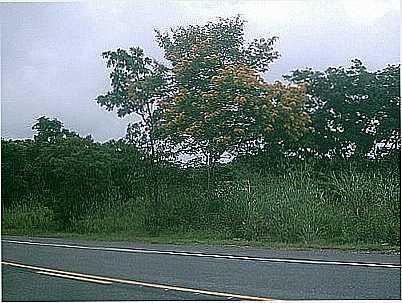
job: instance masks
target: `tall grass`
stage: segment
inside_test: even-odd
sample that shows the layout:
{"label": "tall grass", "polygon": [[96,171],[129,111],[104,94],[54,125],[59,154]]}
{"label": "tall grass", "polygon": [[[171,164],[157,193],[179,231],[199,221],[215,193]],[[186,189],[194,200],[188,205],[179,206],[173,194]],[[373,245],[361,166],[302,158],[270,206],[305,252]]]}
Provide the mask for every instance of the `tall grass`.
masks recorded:
{"label": "tall grass", "polygon": [[[2,214],[2,229],[7,231],[8,230],[14,232],[24,233],[28,234],[37,231],[43,232],[51,230],[57,230],[57,224],[54,219],[54,215],[52,210],[41,203],[18,203],[9,208],[3,209]],[[36,198],[31,196],[27,201],[32,202]]]}
{"label": "tall grass", "polygon": [[138,198],[129,200],[125,202],[117,201],[114,203],[106,203],[100,204],[92,209],[82,218],[73,220],[73,221],[68,231],[73,232],[86,234],[87,233],[95,233],[106,234],[110,233],[131,231],[136,232],[145,230],[145,215],[146,213],[144,200],[139,197]]}
{"label": "tall grass", "polygon": [[[351,170],[332,173],[321,179],[308,167],[301,167],[288,172],[262,175],[254,173],[240,174],[229,180],[218,179],[209,191],[201,184],[183,184],[175,182],[165,182],[160,189],[160,197],[159,222],[162,233],[188,232],[203,233],[210,235],[219,235],[225,238],[234,238],[292,243],[332,243],[343,244],[364,243],[400,245],[400,177],[396,174],[390,175],[378,172],[363,173]],[[126,200],[116,193],[112,193],[102,201],[93,201],[88,205],[92,205],[82,217],[73,219],[68,231],[80,233],[146,233],[150,198],[145,195],[130,198]],[[17,230],[26,231],[55,229],[54,215],[50,209],[38,203],[23,203],[3,211],[2,224],[4,230]]]}
{"label": "tall grass", "polygon": [[400,243],[400,180],[395,176],[390,175],[386,176],[376,173],[365,174],[352,172],[333,175],[330,181],[330,199],[332,212],[340,212],[337,221],[338,231],[338,236],[346,242],[362,241],[367,242]]}

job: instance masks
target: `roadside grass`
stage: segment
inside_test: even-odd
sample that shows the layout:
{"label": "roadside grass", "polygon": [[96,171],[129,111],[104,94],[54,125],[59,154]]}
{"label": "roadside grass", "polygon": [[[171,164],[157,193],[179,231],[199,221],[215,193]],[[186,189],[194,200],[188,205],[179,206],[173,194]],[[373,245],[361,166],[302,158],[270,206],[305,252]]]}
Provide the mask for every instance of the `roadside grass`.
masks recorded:
{"label": "roadside grass", "polygon": [[82,218],[77,219],[73,219],[71,226],[68,228],[67,232],[82,234],[111,234],[120,232],[135,231],[143,230],[144,226],[146,210],[144,201],[140,198],[135,199],[129,199],[128,201],[119,203],[105,203],[93,209]]}
{"label": "roadside grass", "polygon": [[148,231],[146,218],[150,201],[145,197],[130,198],[126,201],[113,198],[96,203],[81,216],[72,218],[70,226],[66,229],[61,228],[51,208],[42,204],[33,197],[2,211],[2,233],[11,235],[50,236],[75,239],[112,240],[126,240],[150,243],[231,245],[287,249],[334,249],[400,252],[400,176],[375,173],[359,173],[352,170],[326,175],[319,179],[310,168],[306,167],[280,175],[260,175],[249,173],[237,176],[229,182],[216,182],[214,187],[209,191],[200,186],[187,186],[175,184],[166,184],[162,187],[159,223],[160,229],[158,235],[151,235]]}
{"label": "roadside grass", "polygon": [[198,245],[207,245],[216,246],[262,248],[284,250],[335,250],[361,252],[374,252],[400,254],[400,246],[394,245],[387,245],[363,243],[359,243],[339,244],[322,242],[318,243],[307,243],[303,242],[295,243],[291,243],[275,242],[266,240],[254,241],[235,238],[231,239],[215,234],[210,235],[203,233],[168,233],[157,236],[131,233],[110,233],[106,234],[98,233],[90,233],[86,234],[66,232],[22,232],[19,230],[2,230],[2,236],[20,236],[31,237],[54,238],[69,240],[117,241],[127,241],[146,244]]}
{"label": "roadside grass", "polygon": [[11,231],[20,233],[45,232],[55,229],[57,225],[54,219],[52,210],[43,205],[33,204],[34,205],[24,204],[16,204],[13,208],[4,210],[2,212],[2,231]]}

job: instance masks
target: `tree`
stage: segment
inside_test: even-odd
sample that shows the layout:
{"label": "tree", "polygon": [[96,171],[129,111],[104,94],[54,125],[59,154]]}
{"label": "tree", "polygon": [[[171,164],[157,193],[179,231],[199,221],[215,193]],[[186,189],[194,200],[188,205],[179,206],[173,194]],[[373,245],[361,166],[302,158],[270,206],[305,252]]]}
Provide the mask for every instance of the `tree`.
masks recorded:
{"label": "tree", "polygon": [[352,60],[352,66],[346,69],[342,67],[334,68],[329,68],[323,72],[310,69],[293,71],[290,75],[285,76],[285,79],[297,84],[305,83],[309,97],[306,105],[313,122],[315,131],[312,137],[312,148],[322,157],[328,156],[333,157],[351,157],[362,158],[370,156],[380,157],[383,153],[400,150],[400,118],[399,114],[400,100],[400,66],[391,65],[381,71],[369,72],[360,60]]}
{"label": "tree", "polygon": [[175,88],[173,97],[161,103],[161,132],[176,144],[180,145],[185,153],[200,154],[204,157],[208,166],[212,166],[221,159],[222,155],[227,152],[249,152],[260,149],[269,144],[273,144],[274,133],[282,132],[276,136],[276,140],[287,134],[286,138],[297,137],[307,129],[308,116],[303,110],[304,94],[301,88],[287,87],[279,83],[273,85],[266,83],[258,73],[267,71],[270,63],[280,56],[272,47],[277,38],[257,39],[246,45],[244,41],[244,21],[239,17],[226,19],[220,18],[217,23],[210,22],[203,26],[179,27],[170,34],[157,32],[157,38],[160,46],[164,49],[166,58],[172,65]]}
{"label": "tree", "polygon": [[103,95],[98,96],[96,100],[98,104],[110,111],[117,109],[117,113],[119,117],[123,117],[127,115],[134,114],[139,116],[140,120],[129,125],[126,138],[130,142],[149,153],[152,159],[156,160],[158,152],[163,149],[163,145],[158,143],[155,136],[155,125],[159,109],[158,103],[168,95],[169,88],[167,75],[168,69],[156,61],[150,58],[145,56],[143,50],[137,47],[132,47],[128,51],[120,49],[105,52],[101,55],[107,60],[107,67],[112,69],[110,74],[112,90]]}
{"label": "tree", "polygon": [[37,133],[34,137],[35,142],[50,143],[54,143],[55,141],[63,136],[62,130],[63,128],[63,123],[56,119],[51,119],[44,116],[41,117],[37,119],[37,123],[32,126],[33,131],[34,130],[38,132]]}
{"label": "tree", "polygon": [[1,181],[1,189],[2,207],[3,209],[9,207],[14,203],[19,201],[23,196],[31,193],[32,189],[27,181],[29,175],[32,168],[33,161],[32,160],[32,147],[35,143],[31,140],[14,140],[8,139],[8,140],[1,138],[1,172],[2,176]]}
{"label": "tree", "polygon": [[[140,151],[134,146],[121,140],[101,144],[96,142],[89,136],[82,138],[74,132],[62,127],[63,123],[55,119],[43,117],[34,122],[39,133],[35,136],[36,140],[2,140],[2,196],[5,208],[17,205],[25,205],[30,208],[36,206],[45,207],[49,210],[58,227],[67,230],[75,228],[75,224],[87,215],[112,204],[116,205],[125,202],[131,198],[145,195],[144,189],[146,173],[149,169],[148,161],[144,159],[144,153]],[[49,132],[48,122],[54,127]],[[58,138],[50,141],[46,138]],[[52,135],[45,137],[44,133]]]}
{"label": "tree", "polygon": [[79,135],[73,131],[64,128],[62,122],[55,118],[51,119],[45,116],[39,117],[36,122],[32,127],[33,130],[37,131],[37,133],[34,137],[35,142],[42,143],[55,143],[60,140],[66,138],[71,138],[76,137],[77,139]]}
{"label": "tree", "polygon": [[[299,88],[286,86],[279,84],[272,85],[265,83],[259,74],[268,70],[269,64],[280,56],[272,47],[278,37],[266,39],[256,39],[246,45],[244,38],[244,21],[239,17],[223,19],[200,26],[179,27],[170,33],[162,33],[156,30],[156,39],[165,52],[165,58],[171,63],[171,69],[145,56],[141,48],[130,48],[128,52],[120,49],[103,53],[103,57],[107,60],[107,66],[112,68],[111,77],[112,90],[105,95],[97,96],[97,103],[109,110],[116,109],[119,116],[137,113],[142,120],[129,126],[126,138],[140,147],[146,146],[153,163],[158,160],[163,149],[180,151],[186,154],[204,155],[209,170],[227,152],[251,152],[267,145],[268,138],[273,145],[271,133],[280,130],[282,135],[276,137],[281,138],[286,134],[295,138],[306,131],[308,123],[308,116],[303,110],[304,92]],[[152,175],[154,191],[158,191],[157,178]],[[158,209],[157,197],[153,208]]]}
{"label": "tree", "polygon": [[152,231],[156,232],[158,227],[159,191],[158,179],[156,170],[161,156],[166,149],[164,143],[156,137],[157,130],[155,125],[160,113],[159,103],[169,95],[169,86],[168,69],[156,61],[148,57],[145,57],[143,50],[137,47],[131,47],[128,52],[119,48],[117,51],[107,51],[102,54],[107,61],[107,67],[112,68],[110,75],[112,90],[105,95],[101,95],[96,98],[97,102],[108,110],[112,110],[117,109],[117,113],[120,118],[133,113],[139,116],[140,120],[128,126],[127,131],[126,140],[146,152],[150,157],[150,161],[151,165],[150,170],[151,189],[153,197],[153,204],[151,205],[150,224]]}
{"label": "tree", "polygon": [[299,87],[289,87],[280,83],[270,84],[265,83],[262,78],[251,69],[244,66],[226,66],[218,76],[214,76],[211,80],[211,86],[209,91],[200,95],[190,94],[184,89],[180,90],[171,102],[164,105],[164,121],[162,125],[168,136],[176,142],[181,144],[186,152],[196,154],[201,152],[208,160],[207,165],[212,166],[219,161],[224,153],[253,153],[286,140],[296,140],[308,130],[309,118],[307,114],[303,109],[304,101],[304,91]]}

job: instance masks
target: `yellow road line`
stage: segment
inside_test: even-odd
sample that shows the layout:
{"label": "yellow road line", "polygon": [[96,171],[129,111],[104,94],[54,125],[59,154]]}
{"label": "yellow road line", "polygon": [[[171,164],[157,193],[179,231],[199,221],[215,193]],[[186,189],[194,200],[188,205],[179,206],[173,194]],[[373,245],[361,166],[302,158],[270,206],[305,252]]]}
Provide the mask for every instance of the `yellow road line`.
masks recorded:
{"label": "yellow road line", "polygon": [[66,275],[94,279],[110,282],[141,286],[162,289],[201,294],[224,297],[230,298],[230,297],[244,300],[261,301],[272,301],[272,298],[251,296],[245,295],[236,294],[220,292],[189,288],[168,285],[149,283],[138,281],[122,279],[93,275],[64,271],[28,265],[17,263],[2,261],[2,264],[16,267],[29,269],[49,273]]}
{"label": "yellow road line", "polygon": [[87,278],[75,276],[63,274],[56,273],[43,271],[37,271],[36,273],[53,276],[70,279],[80,280],[81,281],[97,283],[102,284],[108,284],[106,285],[112,284],[112,282],[99,280]]}

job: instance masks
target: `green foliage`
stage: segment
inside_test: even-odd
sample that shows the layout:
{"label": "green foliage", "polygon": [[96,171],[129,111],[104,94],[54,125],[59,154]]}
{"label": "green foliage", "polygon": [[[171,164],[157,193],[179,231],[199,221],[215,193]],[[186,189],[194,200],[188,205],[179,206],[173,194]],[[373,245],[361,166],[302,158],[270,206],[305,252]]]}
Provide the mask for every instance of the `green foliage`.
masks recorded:
{"label": "green foliage", "polygon": [[337,175],[332,175],[327,188],[330,189],[329,193],[332,197],[331,201],[333,209],[342,209],[342,217],[339,217],[339,228],[338,233],[339,237],[348,241],[366,241],[371,242],[380,241],[384,243],[398,243],[400,239],[399,231],[400,225],[400,205],[400,178],[396,175],[376,173],[359,173],[353,171],[349,172],[343,172]]}
{"label": "green foliage", "polygon": [[358,59],[352,61],[352,66],[346,69],[342,67],[335,68],[331,67],[322,72],[309,69],[293,71],[290,75],[284,77],[295,84],[305,84],[310,97],[307,103],[315,130],[312,137],[312,143],[309,147],[320,156],[348,157],[352,156],[360,158],[369,156],[379,158],[391,153],[399,154],[400,146],[400,66],[390,65],[381,71],[369,72]]}
{"label": "green foliage", "polygon": [[131,101],[128,96],[128,88],[133,81],[144,79],[146,75],[150,72],[152,61],[150,58],[144,56],[144,53],[142,49],[133,47],[127,52],[126,50],[118,49],[115,51],[108,51],[103,53],[102,55],[107,61],[107,67],[112,69],[110,74],[112,90],[105,95],[98,96],[96,100],[100,105],[108,110],[113,110],[116,108],[119,116],[124,116],[138,111],[143,109],[142,105]]}
{"label": "green foliage", "polygon": [[2,206],[9,206],[13,201],[17,201],[25,195],[27,195],[31,189],[29,182],[28,184],[29,177],[27,177],[30,173],[32,164],[30,158],[34,156],[32,147],[33,143],[30,141],[7,141],[2,139],[1,144],[1,157],[2,155],[1,170],[2,176],[1,180],[2,184],[1,188],[2,194]]}
{"label": "green foliage", "polygon": [[117,109],[117,113],[119,117],[134,113],[141,118],[140,121],[130,124],[127,129],[127,133],[125,140],[146,153],[150,159],[149,180],[152,184],[153,203],[149,206],[152,209],[151,220],[155,230],[159,227],[157,221],[159,209],[159,187],[158,178],[155,174],[156,167],[161,159],[168,157],[172,149],[166,143],[162,138],[158,137],[157,125],[160,115],[160,110],[159,103],[166,99],[169,94],[169,83],[167,75],[168,69],[156,61],[144,56],[143,50],[137,47],[132,47],[127,51],[120,49],[116,51],[108,51],[103,53],[103,57],[107,60],[107,67],[112,68],[110,75],[112,90],[105,95],[101,95],[96,98],[97,102],[108,110],[112,110]]}
{"label": "green foliage", "polygon": [[146,207],[148,203],[142,198],[139,197],[135,198],[131,198],[126,201],[109,200],[95,203],[94,205],[86,215],[79,219],[75,219],[69,231],[84,234],[89,234],[93,233],[104,234],[108,234],[116,232],[144,232],[146,229],[146,217],[147,212]]}
{"label": "green foliage", "polygon": [[[400,245],[400,142],[399,109],[400,103],[399,66],[390,66],[380,71],[368,72],[359,60],[355,60],[350,68],[330,68],[323,72],[309,70],[295,71],[285,78],[298,85],[268,84],[260,76],[279,55],[273,48],[276,38],[255,40],[247,45],[244,39],[244,20],[238,17],[210,22],[202,26],[179,27],[168,33],[157,32],[156,38],[172,68],[167,67],[145,56],[141,48],[120,49],[103,53],[111,77],[111,90],[95,100],[107,110],[116,110],[119,117],[136,114],[141,120],[128,126],[126,139],[100,144],[64,128],[61,121],[40,117],[32,128],[37,132],[32,140],[2,140],[2,225],[5,230],[31,233],[56,230],[95,234],[201,233],[227,239],[263,240],[287,243],[363,243]],[[166,161],[171,155],[178,156],[177,151],[207,157],[206,166],[184,168]],[[236,156],[232,163],[222,164],[218,162],[226,152]],[[214,168],[214,179],[211,183],[211,168]]]}
{"label": "green foliage", "polygon": [[170,33],[157,33],[158,42],[165,52],[165,58],[171,62],[175,90],[172,97],[161,103],[161,134],[169,139],[185,153],[203,156],[209,166],[219,161],[224,153],[250,152],[261,149],[268,145],[274,145],[286,139],[291,140],[302,136],[307,130],[309,121],[308,116],[304,111],[304,94],[302,89],[287,87],[278,83],[271,85],[267,84],[258,73],[268,70],[269,64],[280,56],[272,49],[276,38],[255,40],[246,47],[244,39],[244,21],[239,17],[210,22],[202,26],[179,27]]}
{"label": "green foliage", "polygon": [[39,133],[34,137],[35,141],[52,143],[62,136],[62,130],[63,124],[59,121],[56,119],[51,120],[44,116],[43,116],[39,118],[37,123],[33,125],[32,129],[37,131]]}
{"label": "green foliage", "polygon": [[53,143],[64,138],[69,138],[78,137],[78,134],[67,129],[63,128],[63,123],[57,119],[50,119],[44,116],[37,119],[37,123],[32,126],[32,129],[38,133],[34,137],[34,141],[42,143]]}
{"label": "green foliage", "polygon": [[[249,166],[239,162],[217,166],[214,185],[208,188],[204,168],[180,169],[172,166],[158,167],[161,200],[158,222],[161,233],[203,233],[223,239],[239,239],[287,243],[326,243],[345,244],[362,243],[400,245],[400,171],[394,162],[378,161],[353,162],[349,160],[335,165],[330,161],[283,159],[272,169],[272,161]],[[152,199],[149,189],[152,185],[144,171],[149,169],[140,157],[136,157],[131,145],[121,142],[110,142],[106,144],[88,143],[90,147],[80,148],[79,139],[73,143],[43,144],[30,142],[31,147],[38,145],[36,158],[25,158],[26,163],[31,163],[35,174],[16,168],[9,172],[14,154],[2,152],[3,175],[2,188],[8,197],[15,199],[3,206],[2,230],[31,233],[58,230],[88,234],[110,234],[127,233],[147,235],[149,230]],[[4,188],[4,184],[13,184],[13,174],[23,180],[27,187],[25,195],[17,196],[7,192],[17,187]],[[27,147],[27,142],[3,142],[2,150],[15,149],[15,145],[27,148],[25,155],[34,155]],[[83,161],[73,160],[72,154]],[[84,164],[89,161],[93,164]]]}
{"label": "green foliage", "polygon": [[304,90],[279,84],[268,85],[257,73],[267,71],[270,64],[280,56],[273,48],[277,37],[266,39],[256,39],[246,45],[244,38],[244,21],[239,16],[235,18],[221,18],[216,22],[210,22],[202,26],[191,26],[172,29],[171,33],[162,33],[156,30],[156,37],[172,67],[170,69],[144,55],[143,49],[132,47],[128,51],[120,49],[104,52],[103,56],[107,61],[107,67],[112,69],[110,74],[112,90],[106,94],[97,97],[97,103],[109,110],[117,109],[119,117],[134,113],[141,117],[141,121],[128,126],[126,139],[140,148],[144,148],[155,158],[179,151],[183,153],[206,156],[208,165],[216,163],[225,152],[235,153],[261,149],[265,145],[283,144],[284,140],[290,141],[299,139],[308,129],[309,120],[308,115],[304,110]]}
{"label": "green foliage", "polygon": [[117,109],[117,113],[120,118],[131,114],[136,114],[141,119],[133,123],[128,126],[126,140],[131,143],[150,154],[153,159],[165,151],[164,145],[158,142],[156,136],[156,125],[159,115],[159,104],[168,94],[169,88],[167,75],[168,69],[159,63],[145,56],[143,50],[137,47],[131,47],[129,51],[118,49],[115,51],[108,51],[101,54],[107,63],[107,67],[112,69],[110,75],[112,90],[103,95],[98,96],[96,100],[99,105],[110,111]]}
{"label": "green foliage", "polygon": [[244,27],[245,21],[239,16],[232,18],[219,18],[217,22],[209,22],[204,25],[191,25],[187,27],[179,27],[170,31],[172,33],[156,31],[157,40],[160,46],[165,52],[165,58],[171,62],[174,69],[175,73],[182,69],[184,70],[177,74],[178,82],[189,88],[193,86],[199,86],[203,81],[204,76],[208,76],[219,69],[229,65],[244,65],[261,72],[267,71],[270,65],[275,59],[280,58],[278,52],[273,50],[273,45],[278,38],[277,37],[256,39],[247,45],[245,45],[244,36]]}
{"label": "green foliage", "polygon": [[22,199],[18,204],[14,204],[12,207],[4,208],[2,214],[2,226],[3,230],[18,231],[18,232],[31,233],[35,231],[44,232],[57,229],[57,222],[55,222],[53,213],[51,209],[36,201],[32,201],[36,197],[30,196]]}
{"label": "green foliage", "polygon": [[101,201],[116,198],[120,200],[129,196],[141,193],[144,189],[144,178],[147,166],[142,154],[134,147],[121,142],[111,142],[103,144],[95,143],[88,138],[72,137],[62,137],[54,141],[8,141],[2,140],[2,195],[4,208],[10,208],[14,204],[32,195],[50,210],[61,229],[69,229],[74,221],[84,216],[87,212]]}

